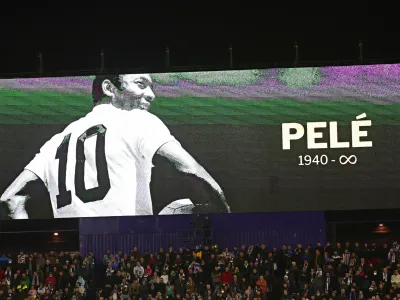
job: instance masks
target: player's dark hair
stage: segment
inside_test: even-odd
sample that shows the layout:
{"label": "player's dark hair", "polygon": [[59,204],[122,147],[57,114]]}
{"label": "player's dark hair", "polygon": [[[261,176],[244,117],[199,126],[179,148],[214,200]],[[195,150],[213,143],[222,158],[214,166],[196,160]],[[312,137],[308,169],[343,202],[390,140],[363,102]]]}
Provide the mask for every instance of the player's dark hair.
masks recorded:
{"label": "player's dark hair", "polygon": [[92,90],[92,94],[93,104],[96,104],[100,102],[106,96],[103,91],[102,85],[105,80],[110,80],[110,81],[116,88],[121,89],[121,84],[122,86],[121,79],[121,74],[112,74],[108,75],[97,75],[93,81]]}

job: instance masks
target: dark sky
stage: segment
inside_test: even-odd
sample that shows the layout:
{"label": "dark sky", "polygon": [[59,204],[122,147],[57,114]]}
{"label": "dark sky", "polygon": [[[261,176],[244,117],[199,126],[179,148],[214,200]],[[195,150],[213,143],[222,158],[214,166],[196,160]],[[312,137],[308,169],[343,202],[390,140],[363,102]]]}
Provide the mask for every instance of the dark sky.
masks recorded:
{"label": "dark sky", "polygon": [[[232,42],[234,51],[234,62],[236,67],[253,66],[274,62],[292,62],[294,58],[294,40],[299,42],[300,61],[323,61],[354,60],[358,59],[358,41],[362,39],[364,46],[364,55],[365,59],[392,58],[400,57],[400,48],[398,40],[398,25],[391,19],[380,15],[379,9],[364,6],[347,18],[331,12],[335,16],[326,16],[322,13],[292,16],[282,9],[271,10],[262,18],[243,13],[246,18],[241,18],[231,15],[218,17],[218,12],[214,11],[214,15],[205,15],[201,12],[196,12],[196,8],[191,8],[192,16],[179,11],[161,9],[155,12],[150,7],[147,11],[140,7],[140,18],[136,17],[135,2],[130,3],[126,10],[122,4],[120,9],[97,2],[97,8],[70,5],[65,7],[46,4],[46,9],[39,6],[26,7],[24,11],[1,10],[0,15],[0,22],[4,29],[0,45],[0,73],[34,72],[38,69],[37,54],[40,50],[43,54],[45,71],[50,72],[65,70],[88,70],[100,68],[100,49],[104,47],[107,68],[131,69],[146,66],[149,72],[164,67],[165,47],[170,46],[171,64],[175,66],[186,66],[190,65],[227,67],[229,60],[228,47]],[[175,20],[210,21],[206,24],[198,23],[170,24]],[[212,23],[216,19],[227,19],[229,23]]]}

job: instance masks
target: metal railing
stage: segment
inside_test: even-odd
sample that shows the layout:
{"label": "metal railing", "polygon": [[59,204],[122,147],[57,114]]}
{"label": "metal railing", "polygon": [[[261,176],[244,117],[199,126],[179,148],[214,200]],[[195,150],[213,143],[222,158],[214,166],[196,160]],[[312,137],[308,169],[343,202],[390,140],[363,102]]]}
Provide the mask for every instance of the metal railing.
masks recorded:
{"label": "metal railing", "polygon": [[297,67],[301,68],[306,67],[344,66],[366,65],[385,64],[393,64],[400,63],[400,58],[394,58],[380,59],[374,59],[364,60],[362,64],[357,60],[335,60],[313,61],[301,61],[295,66],[291,61],[275,61],[263,63],[247,63],[235,64],[234,69],[227,66],[203,65],[177,66],[172,66],[168,68],[162,67],[152,67],[122,68],[104,68],[103,70],[100,68],[87,69],[71,70],[47,71],[34,71],[11,73],[0,73],[0,79],[27,78],[65,77],[74,76],[88,76],[102,74],[115,74],[119,73],[123,74],[156,73],[204,71],[220,71],[235,70],[258,69],[289,68]]}
{"label": "metal railing", "polygon": [[298,67],[312,67],[335,66],[365,65],[368,64],[387,64],[400,63],[400,57],[390,58],[386,58],[366,59],[363,54],[364,50],[363,42],[358,40],[359,55],[358,59],[348,60],[339,59],[335,60],[330,59],[321,61],[302,61],[299,57],[299,44],[295,40],[294,49],[294,53],[293,60],[278,61],[276,60],[262,62],[264,63],[234,62],[234,48],[231,43],[227,49],[226,63],[219,65],[198,65],[182,66],[172,65],[170,61],[170,56],[171,52],[168,46],[165,49],[165,63],[158,66],[149,67],[121,68],[106,68],[106,52],[101,48],[98,68],[89,69],[50,71],[46,71],[45,62],[45,55],[40,52],[37,57],[38,61],[38,67],[37,71],[20,72],[16,73],[11,72],[7,73],[0,73],[0,78],[6,79],[7,78],[55,77],[72,76],[84,76],[102,74],[123,73],[127,74],[132,73],[156,73],[175,72],[198,71],[215,71],[232,70],[255,69],[285,68]]}

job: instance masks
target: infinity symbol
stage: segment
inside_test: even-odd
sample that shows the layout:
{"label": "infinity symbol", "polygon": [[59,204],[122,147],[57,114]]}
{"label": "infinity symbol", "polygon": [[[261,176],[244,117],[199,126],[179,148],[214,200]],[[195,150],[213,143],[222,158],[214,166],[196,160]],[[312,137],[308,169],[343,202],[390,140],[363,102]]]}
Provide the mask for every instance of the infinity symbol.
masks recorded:
{"label": "infinity symbol", "polygon": [[342,155],[341,155],[339,159],[340,164],[344,165],[349,163],[353,165],[357,163],[357,157],[355,155],[351,155],[347,157],[348,156]]}

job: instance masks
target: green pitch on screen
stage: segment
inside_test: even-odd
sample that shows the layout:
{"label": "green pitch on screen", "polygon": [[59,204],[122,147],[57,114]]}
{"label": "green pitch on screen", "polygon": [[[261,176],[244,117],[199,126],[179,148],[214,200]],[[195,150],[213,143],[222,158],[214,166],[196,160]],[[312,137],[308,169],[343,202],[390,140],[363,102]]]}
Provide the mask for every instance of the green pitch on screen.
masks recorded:
{"label": "green pitch on screen", "polygon": [[[396,125],[400,124],[400,103],[379,104],[370,102],[356,102],[343,99],[337,99],[330,101],[297,101],[288,99],[249,100],[194,97],[178,97],[171,98],[157,97],[151,108],[151,112],[158,116],[167,124],[230,124],[234,125],[247,124],[266,124],[277,125],[287,122],[303,122],[332,120],[342,122],[349,122],[355,119],[356,114],[365,113],[376,124]],[[5,124],[67,124],[87,114],[92,108],[92,102],[91,95],[85,94],[74,94],[51,92],[22,91],[2,89],[0,95],[0,123]]]}

